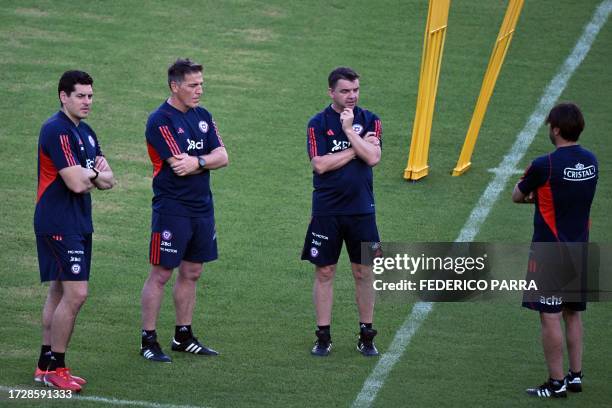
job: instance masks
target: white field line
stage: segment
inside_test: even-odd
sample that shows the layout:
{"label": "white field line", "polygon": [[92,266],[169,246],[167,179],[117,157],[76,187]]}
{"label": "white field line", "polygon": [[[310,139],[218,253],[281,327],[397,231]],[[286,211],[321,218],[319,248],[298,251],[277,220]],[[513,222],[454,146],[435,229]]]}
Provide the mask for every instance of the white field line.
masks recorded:
{"label": "white field line", "polygon": [[[65,398],[60,400],[66,402],[74,402],[83,401],[120,406],[129,406],[153,408],[206,408],[202,407],[189,405],[182,405],[166,404],[153,402],[133,400],[122,400],[118,399],[93,396],[83,396],[73,393],[70,399]],[[49,388],[16,386],[10,387],[0,385],[0,391],[8,393],[12,390],[35,390],[46,391],[53,390]],[[60,399],[38,398],[40,399],[26,399],[31,402],[39,401],[44,405],[45,401],[55,401]],[[24,399],[11,399],[16,402],[27,401]],[[14,396],[18,395],[14,391]],[[7,400],[11,400],[7,396]]]}
{"label": "white field line", "polygon": [[[612,0],[604,0],[596,9],[590,22],[586,25],[582,34],[571,53],[566,59],[560,70],[547,86],[536,108],[519,134],[509,152],[495,170],[493,180],[489,183],[459,234],[455,242],[470,242],[474,239],[508,181],[511,176],[515,175],[517,165],[524,156],[548,113],[565,89],[569,80],[588,53],[597,35],[606,22],[612,10]],[[352,407],[370,407],[393,367],[401,357],[416,331],[434,307],[431,302],[416,302],[410,314],[397,332],[388,350],[380,359],[372,372],[365,381],[361,390],[353,402]]]}

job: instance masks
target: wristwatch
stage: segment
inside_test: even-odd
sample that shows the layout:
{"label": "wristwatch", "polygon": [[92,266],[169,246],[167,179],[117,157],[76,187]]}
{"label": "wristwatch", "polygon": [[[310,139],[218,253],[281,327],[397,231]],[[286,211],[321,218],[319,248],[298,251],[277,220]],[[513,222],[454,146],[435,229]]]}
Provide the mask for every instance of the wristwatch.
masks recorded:
{"label": "wristwatch", "polygon": [[198,157],[198,161],[199,169],[204,169],[206,164],[206,162],[204,158],[200,157]]}
{"label": "wristwatch", "polygon": [[99,175],[99,171],[97,169],[93,168],[92,169],[92,170],[95,174],[96,175],[92,178],[91,179],[92,181],[96,179]]}

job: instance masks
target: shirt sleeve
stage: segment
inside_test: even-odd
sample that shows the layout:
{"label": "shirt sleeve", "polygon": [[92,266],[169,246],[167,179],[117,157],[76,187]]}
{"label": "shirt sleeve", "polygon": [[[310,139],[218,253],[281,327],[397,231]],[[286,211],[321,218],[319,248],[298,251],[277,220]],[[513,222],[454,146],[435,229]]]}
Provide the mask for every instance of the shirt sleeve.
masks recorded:
{"label": "shirt sleeve", "polygon": [[55,167],[58,171],[66,167],[79,166],[81,165],[71,143],[72,136],[67,129],[48,128],[41,131],[41,149],[43,153],[50,157]]}
{"label": "shirt sleeve", "polygon": [[321,129],[316,118],[310,121],[307,128],[307,152],[311,161],[313,157],[326,155],[328,152],[325,136],[322,129]]}
{"label": "shirt sleeve", "polygon": [[534,191],[539,187],[545,184],[548,178],[549,173],[549,169],[544,165],[543,160],[536,159],[528,166],[524,174],[521,178],[518,184],[519,190],[525,195],[527,195]]}
{"label": "shirt sleeve", "polygon": [[210,117],[211,125],[209,130],[206,135],[207,139],[207,144],[206,142],[207,149],[206,154],[207,154],[220,147],[225,147],[216,123],[212,115]]}
{"label": "shirt sleeve", "polygon": [[156,117],[151,119],[147,124],[146,133],[146,138],[147,142],[158,154],[161,160],[165,160],[175,155],[179,155],[183,152],[177,140],[174,129],[169,120],[164,118]]}
{"label": "shirt sleeve", "polygon": [[369,132],[374,132],[380,143],[380,148],[382,149],[383,140],[382,139],[383,132],[382,123],[380,119],[377,115],[373,114],[373,119],[368,127],[368,129],[366,129],[366,133]]}

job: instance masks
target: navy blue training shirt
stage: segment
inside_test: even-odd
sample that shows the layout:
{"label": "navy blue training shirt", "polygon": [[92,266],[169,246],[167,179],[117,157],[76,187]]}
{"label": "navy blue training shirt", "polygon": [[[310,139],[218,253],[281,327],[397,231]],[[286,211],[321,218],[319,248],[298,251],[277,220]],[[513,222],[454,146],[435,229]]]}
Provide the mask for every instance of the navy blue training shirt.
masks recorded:
{"label": "navy blue training shirt", "polygon": [[219,147],[224,147],[215,122],[209,112],[201,107],[192,108],[184,113],[172,106],[166,101],[155,111],[149,116],[146,127],[146,138],[149,155],[153,166],[153,190],[154,194],[152,205],[154,211],[163,214],[192,217],[205,217],[213,215],[213,201],[210,186],[210,171],[206,170],[199,174],[184,176],[177,176],[166,160],[174,155],[185,153],[191,156],[199,156],[207,154]]}
{"label": "navy blue training shirt", "polygon": [[[372,168],[359,158],[356,158],[340,168],[320,175],[313,172],[312,216],[371,214],[375,212],[375,206],[373,188],[373,175]],[[310,160],[316,156],[337,153],[352,147],[342,128],[339,114],[330,105],[310,119],[307,129],[307,149]],[[376,137],[380,140],[382,149],[382,127],[380,119],[374,114],[359,107],[354,107],[353,130],[363,138],[367,132],[375,132]]]}
{"label": "navy blue training shirt", "polygon": [[536,158],[527,169],[518,186],[521,192],[526,195],[535,191],[535,206],[533,242],[588,242],[590,223],[590,209],[595,193],[598,176],[598,163],[596,157],[589,151],[578,145],[557,148],[553,153]]}
{"label": "navy blue training shirt", "polygon": [[68,189],[59,173],[63,168],[75,166],[79,166],[92,169],[95,164],[95,158],[102,155],[96,134],[83,120],[76,126],[63,111],[59,111],[48,119],[41,127],[38,144],[38,188],[34,219],[35,234],[88,234],[93,232],[91,209],[91,193],[77,194]]}

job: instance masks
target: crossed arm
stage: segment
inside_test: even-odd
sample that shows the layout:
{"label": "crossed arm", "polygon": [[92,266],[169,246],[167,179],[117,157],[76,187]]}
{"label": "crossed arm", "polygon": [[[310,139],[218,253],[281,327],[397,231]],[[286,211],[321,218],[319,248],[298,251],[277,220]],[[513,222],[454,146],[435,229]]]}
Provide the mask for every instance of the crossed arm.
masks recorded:
{"label": "crossed arm", "polygon": [[532,192],[526,195],[519,188],[517,183],[514,188],[513,192],[512,193],[512,201],[515,203],[523,204],[524,203],[533,203],[535,202],[534,193]]}
{"label": "crossed arm", "polygon": [[203,169],[200,169],[198,159],[200,157],[204,159],[206,163],[204,169],[212,170],[227,166],[229,162],[228,156],[225,147],[217,147],[208,154],[201,156],[190,156],[186,153],[182,153],[179,155],[175,155],[167,159],[167,161],[176,175],[181,177],[191,175],[203,173]]}
{"label": "crossed arm", "polygon": [[346,130],[344,131],[351,142],[352,147],[344,150],[338,153],[323,155],[325,156],[314,156],[311,160],[311,165],[316,173],[320,175],[337,169],[342,167],[354,159],[358,157],[372,167],[376,165],[380,160],[381,155],[380,142],[373,132],[368,132],[363,139],[351,129],[355,142],[351,138]]}
{"label": "crossed arm", "polygon": [[85,168],[79,165],[72,166],[61,169],[59,173],[69,190],[77,194],[83,194],[91,191],[94,187],[102,190],[111,189],[116,183],[112,170],[106,160],[103,156],[96,156],[94,168],[96,170]]}

